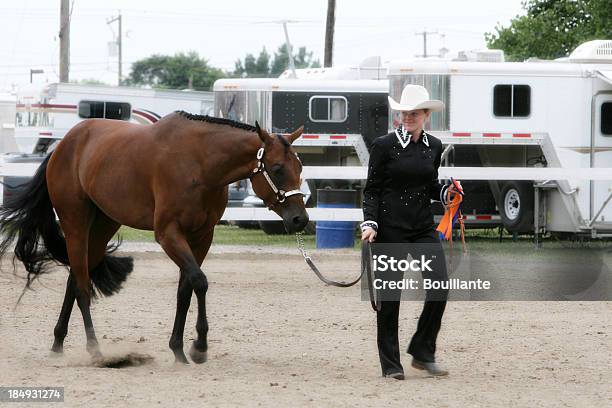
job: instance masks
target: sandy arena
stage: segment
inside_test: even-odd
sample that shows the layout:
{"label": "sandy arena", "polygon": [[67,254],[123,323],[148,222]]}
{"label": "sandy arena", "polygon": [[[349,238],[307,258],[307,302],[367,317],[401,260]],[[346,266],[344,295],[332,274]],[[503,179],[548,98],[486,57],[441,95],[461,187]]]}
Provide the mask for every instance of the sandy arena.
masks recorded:
{"label": "sandy arena", "polygon": [[[11,274],[5,258],[1,278],[0,386],[65,386],[65,402],[56,406],[94,407],[211,406],[292,406],[512,407],[593,407],[612,406],[612,339],[611,302],[451,302],[448,306],[438,344],[438,359],[451,373],[448,378],[433,379],[409,367],[409,356],[402,357],[407,376],[406,382],[381,378],[375,340],[375,315],[367,302],[360,301],[359,286],[346,289],[327,287],[317,280],[294,249],[256,249],[244,254],[244,248],[217,247],[213,247],[204,265],[210,284],[207,300],[209,323],[209,361],[201,365],[177,366],[168,345],[175,311],[178,270],[161,252],[134,251],[135,269],[120,294],[97,301],[92,308],[93,320],[104,355],[121,356],[132,351],[149,355],[154,359],[146,365],[118,369],[93,367],[85,350],[85,338],[81,316],[75,304],[63,357],[50,357],[52,333],[62,301],[66,274],[62,268],[42,278],[13,310],[25,282]],[[337,279],[349,279],[359,270],[358,252],[314,253],[320,268]],[[400,336],[404,350],[415,327],[421,304],[407,301],[402,304]],[[193,297],[185,332],[185,351],[195,334],[195,297]]]}

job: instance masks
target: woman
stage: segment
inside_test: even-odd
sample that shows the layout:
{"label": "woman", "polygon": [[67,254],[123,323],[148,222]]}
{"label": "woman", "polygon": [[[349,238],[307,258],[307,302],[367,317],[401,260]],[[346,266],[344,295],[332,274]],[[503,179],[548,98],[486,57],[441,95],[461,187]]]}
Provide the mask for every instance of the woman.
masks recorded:
{"label": "woman", "polygon": [[[435,228],[431,207],[431,200],[444,201],[448,187],[453,194],[456,188],[443,185],[438,182],[438,169],[441,161],[442,145],[440,140],[422,130],[432,111],[441,111],[444,105],[441,101],[431,100],[426,89],[418,85],[408,85],[404,88],[399,104],[389,96],[390,108],[400,112],[401,124],[394,131],[375,140],[371,149],[367,183],[364,190],[362,239],[370,242],[427,244],[434,247],[440,255],[434,266],[437,279],[446,280],[447,276],[443,251]],[[435,362],[436,341],[446,303],[447,293],[438,291],[435,301],[428,291],[416,331],[408,348],[408,353],[413,356],[412,366],[437,377],[449,374]],[[404,374],[400,359],[398,336],[398,321],[400,301],[398,296],[397,300],[383,300],[377,316],[377,342],[383,376],[403,380]]]}

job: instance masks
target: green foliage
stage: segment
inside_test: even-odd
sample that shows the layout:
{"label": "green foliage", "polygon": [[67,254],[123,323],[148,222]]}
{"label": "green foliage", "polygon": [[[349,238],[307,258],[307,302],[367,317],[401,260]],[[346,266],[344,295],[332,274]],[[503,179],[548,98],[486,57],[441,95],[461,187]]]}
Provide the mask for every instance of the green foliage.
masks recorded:
{"label": "green foliage", "polygon": [[[215,227],[214,240],[214,245],[227,245],[284,246],[290,248],[295,248],[296,244],[295,236],[290,234],[284,235],[268,235],[259,229],[244,229],[231,225],[218,225]],[[124,226],[122,226],[113,239],[121,238],[124,242],[155,242],[154,232],[139,230]],[[310,249],[315,247],[315,235],[304,235],[305,246]],[[296,255],[298,253],[296,248]]]}
{"label": "green foliage", "polygon": [[[289,55],[286,44],[282,44],[274,54],[272,59],[264,47],[256,59],[253,54],[247,54],[243,60],[237,60],[235,64],[234,76],[255,78],[262,77],[277,77],[289,67]],[[307,52],[306,47],[300,47],[297,53],[294,53],[294,60],[296,68],[317,68],[321,66],[319,60],[313,59],[313,52]]]}
{"label": "green foliage", "polygon": [[256,60],[253,54],[247,54],[244,60],[236,60],[234,74],[236,76],[246,76],[254,78],[261,78],[269,76],[270,55],[264,47]]}
{"label": "green foliage", "polygon": [[93,78],[86,78],[76,81],[71,81],[69,82],[81,85],[92,85],[109,86],[109,84],[97,79]]}
{"label": "green foliage", "polygon": [[593,39],[612,39],[612,0],[526,0],[523,4],[526,15],[514,17],[509,27],[496,26],[495,33],[485,33],[485,39],[489,48],[504,50],[507,59],[511,61],[521,61],[531,57],[546,59],[553,59],[566,56],[580,44]]}
{"label": "green foliage", "polygon": [[195,52],[178,53],[173,56],[160,55],[156,55],[137,61],[132,65],[132,69],[129,76],[124,83],[128,85],[146,85],[157,88],[183,89],[210,90],[215,80],[228,75],[221,70],[209,66],[207,60],[201,57]]}

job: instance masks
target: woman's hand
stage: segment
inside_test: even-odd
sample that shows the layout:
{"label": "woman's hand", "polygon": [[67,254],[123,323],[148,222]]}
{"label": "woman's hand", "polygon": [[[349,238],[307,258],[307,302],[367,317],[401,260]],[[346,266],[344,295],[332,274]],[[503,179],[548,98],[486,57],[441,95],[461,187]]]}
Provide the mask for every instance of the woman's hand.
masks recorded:
{"label": "woman's hand", "polygon": [[[456,194],[460,194],[461,192],[456,188],[455,184],[450,184],[448,191],[453,195]],[[456,180],[455,179],[455,183],[462,189],[462,187],[460,181]]]}
{"label": "woman's hand", "polygon": [[367,227],[362,231],[362,235],[361,237],[362,241],[366,240],[369,242],[373,242],[375,238],[376,234],[376,232],[373,228],[369,227]]}

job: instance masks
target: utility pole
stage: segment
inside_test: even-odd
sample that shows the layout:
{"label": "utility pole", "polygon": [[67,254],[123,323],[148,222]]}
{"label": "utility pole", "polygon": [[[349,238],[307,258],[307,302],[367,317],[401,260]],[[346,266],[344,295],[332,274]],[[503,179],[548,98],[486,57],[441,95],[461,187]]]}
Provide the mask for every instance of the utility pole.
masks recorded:
{"label": "utility pole", "polygon": [[419,32],[414,35],[422,35],[423,37],[423,53],[422,55],[418,55],[416,56],[426,58],[428,57],[427,50],[427,35],[430,34],[437,34],[437,32],[427,32],[425,29],[423,32]]}
{"label": "utility pole", "polygon": [[333,60],[333,51],[335,20],[335,16],[336,0],[328,0],[327,18],[326,27],[325,43],[324,60],[324,67],[331,67]]}
{"label": "utility pole", "polygon": [[60,46],[60,82],[69,82],[70,47],[70,15],[69,0],[61,0],[60,11],[60,28],[59,32]]}
{"label": "utility pole", "polygon": [[294,59],[292,46],[289,37],[287,25],[289,23],[296,23],[301,21],[292,20],[284,19],[282,20],[277,20],[273,21],[265,22],[265,24],[272,23],[282,24],[284,32],[285,38],[285,42],[288,55],[288,59],[289,69],[291,72],[289,75],[290,78],[297,78]]}
{"label": "utility pole", "polygon": [[116,21],[118,22],[118,33],[116,42],[118,49],[118,86],[120,86],[122,81],[122,18],[120,10],[117,17],[116,16],[106,21],[108,25]]}
{"label": "utility pole", "polygon": [[282,22],[284,30],[285,35],[289,61],[289,68],[292,72],[291,76],[292,78],[296,78],[297,77],[295,69],[295,64],[293,56],[293,52],[291,42],[290,42],[288,33],[287,24],[291,20],[283,20]]}

